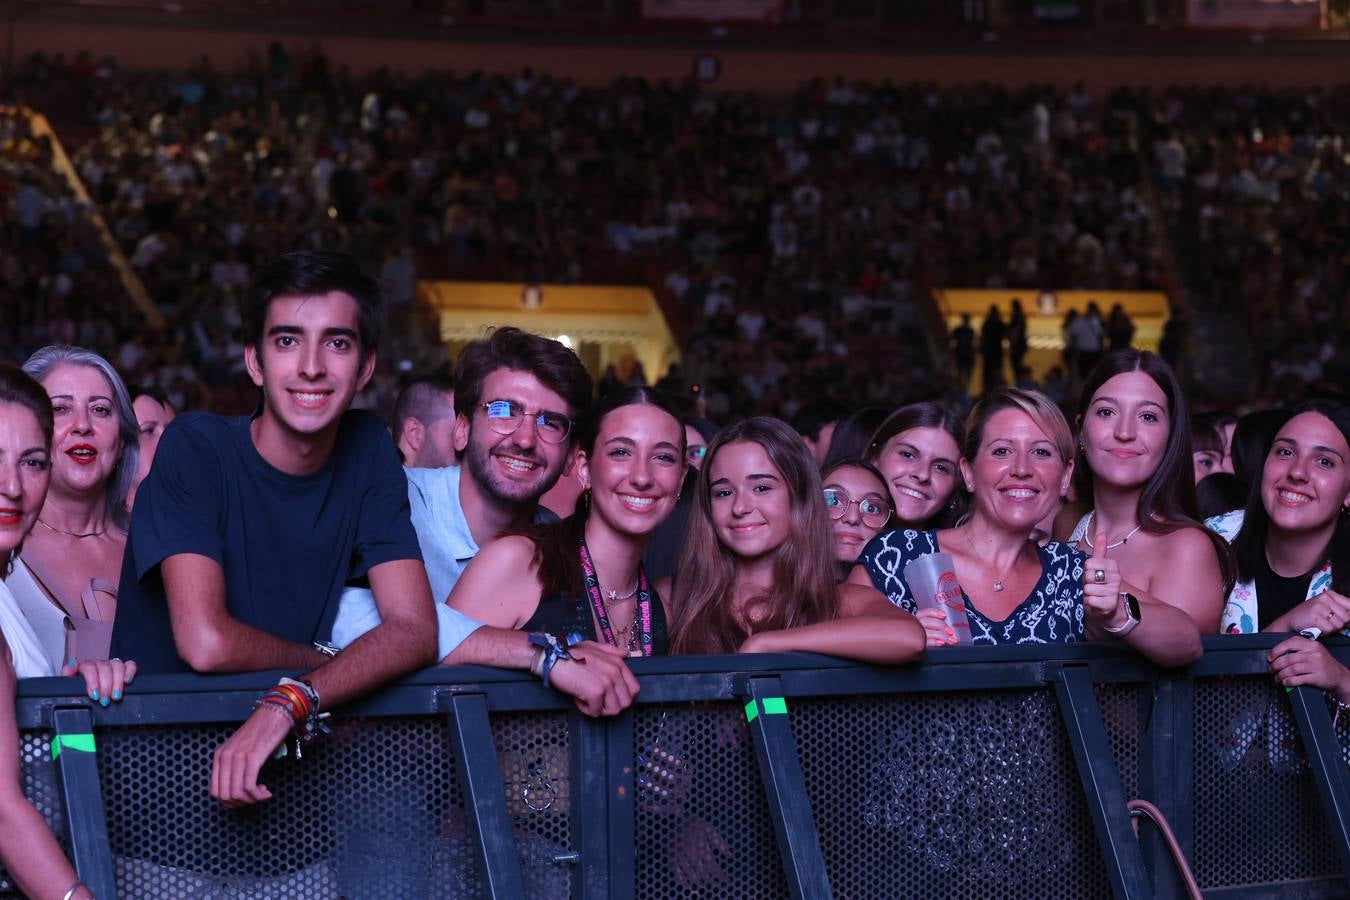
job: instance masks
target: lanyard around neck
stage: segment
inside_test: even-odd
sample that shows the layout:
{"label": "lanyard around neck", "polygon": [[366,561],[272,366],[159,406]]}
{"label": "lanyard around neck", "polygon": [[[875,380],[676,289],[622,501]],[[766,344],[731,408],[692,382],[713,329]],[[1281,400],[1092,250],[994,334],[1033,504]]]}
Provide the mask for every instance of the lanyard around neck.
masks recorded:
{"label": "lanyard around neck", "polygon": [[[608,644],[618,647],[617,639],[611,624],[593,563],[583,537],[579,543],[579,552],[586,588],[601,636]],[[637,646],[643,656],[651,656],[653,652],[652,635],[652,607],[651,596],[644,568],[639,562],[638,573],[638,591],[637,614],[635,625],[639,632]]]}

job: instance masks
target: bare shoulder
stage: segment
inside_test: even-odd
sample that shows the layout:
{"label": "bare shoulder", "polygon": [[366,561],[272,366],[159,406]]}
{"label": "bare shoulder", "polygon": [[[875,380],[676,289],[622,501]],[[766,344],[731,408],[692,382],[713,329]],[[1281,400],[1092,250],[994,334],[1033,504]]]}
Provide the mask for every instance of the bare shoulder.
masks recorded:
{"label": "bare shoulder", "polygon": [[1164,565],[1199,559],[1217,559],[1214,544],[1203,528],[1196,526],[1187,526],[1157,538],[1156,544],[1160,551],[1159,555]]}
{"label": "bare shoulder", "polygon": [[479,564],[479,568],[489,567],[495,569],[513,567],[517,574],[532,564],[537,547],[533,541],[523,535],[508,535],[493,540],[475,556],[473,562]]}

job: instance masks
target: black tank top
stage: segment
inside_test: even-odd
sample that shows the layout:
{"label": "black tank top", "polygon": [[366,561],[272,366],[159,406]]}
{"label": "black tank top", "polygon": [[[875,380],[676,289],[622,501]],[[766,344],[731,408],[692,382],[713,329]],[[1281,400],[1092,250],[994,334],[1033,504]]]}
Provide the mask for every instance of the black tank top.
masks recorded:
{"label": "black tank top", "polygon": [[[541,599],[533,615],[520,629],[527,632],[545,632],[561,636],[577,636],[583,640],[598,641],[590,603],[583,590],[559,592]],[[652,655],[668,655],[668,636],[663,604],[654,587],[649,587],[652,603]]]}

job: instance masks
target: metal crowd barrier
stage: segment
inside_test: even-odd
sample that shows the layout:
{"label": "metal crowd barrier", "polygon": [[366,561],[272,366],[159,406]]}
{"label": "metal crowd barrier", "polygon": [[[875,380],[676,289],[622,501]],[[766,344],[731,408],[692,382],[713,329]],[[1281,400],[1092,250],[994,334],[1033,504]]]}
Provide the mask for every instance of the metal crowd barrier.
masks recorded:
{"label": "metal crowd barrier", "polygon": [[[1131,655],[1091,646],[983,648],[934,652],[922,664],[881,670],[807,655],[668,658],[634,662],[642,686],[637,705],[619,717],[591,720],[528,675],[477,667],[426,670],[336,714],[332,735],[263,770],[275,798],[248,810],[225,810],[207,796],[212,755],[274,676],[143,677],[111,708],[87,703],[73,678],[22,682],[18,707],[27,792],[59,832],[84,879],[101,899],[120,898],[616,898],[1183,897],[1171,858],[1149,824],[1136,837],[1126,803],[1149,799],[1167,815],[1207,897],[1332,897],[1350,894],[1350,796],[1344,747],[1320,690],[1276,688],[1265,667],[1274,636],[1208,638],[1206,655],[1188,670],[1161,671]],[[1350,662],[1350,642],[1333,651]]]}

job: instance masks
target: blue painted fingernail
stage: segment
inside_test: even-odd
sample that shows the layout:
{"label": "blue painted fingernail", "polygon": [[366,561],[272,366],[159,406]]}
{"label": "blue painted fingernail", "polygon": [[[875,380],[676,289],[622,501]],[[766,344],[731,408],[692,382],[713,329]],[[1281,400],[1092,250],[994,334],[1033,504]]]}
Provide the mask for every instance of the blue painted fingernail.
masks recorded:
{"label": "blue painted fingernail", "polygon": [[100,699],[98,690],[91,690],[90,695],[91,699],[97,701]]}
{"label": "blue painted fingernail", "polygon": [[108,697],[103,697],[99,702],[102,707],[106,707],[109,705],[110,701]]}
{"label": "blue painted fingernail", "polygon": [[67,666],[71,667],[75,667],[77,665],[77,661],[75,658],[71,658],[67,663]]}
{"label": "blue painted fingernail", "polygon": [[122,694],[121,690],[115,690],[112,695],[112,699],[119,702],[122,698]]}

